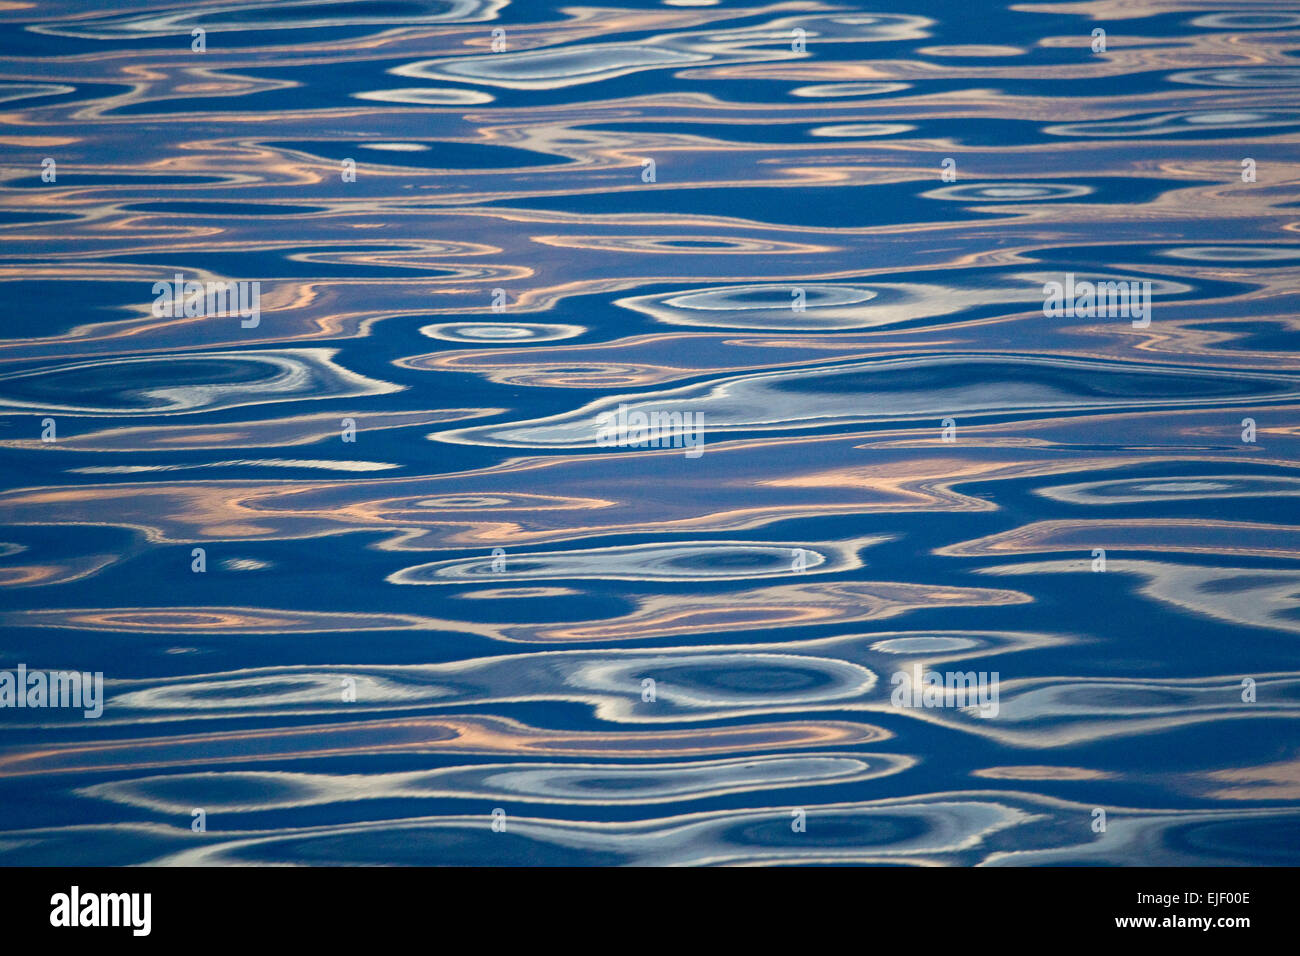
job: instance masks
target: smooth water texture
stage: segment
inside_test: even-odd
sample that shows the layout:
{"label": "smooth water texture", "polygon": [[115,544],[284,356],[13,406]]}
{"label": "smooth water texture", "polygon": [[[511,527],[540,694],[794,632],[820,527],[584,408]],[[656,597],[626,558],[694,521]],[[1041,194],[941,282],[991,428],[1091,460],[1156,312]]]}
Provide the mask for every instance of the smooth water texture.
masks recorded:
{"label": "smooth water texture", "polygon": [[[1293,4],[1152,0],[778,4],[701,0],[582,5],[480,0],[242,3],[53,0],[0,8],[0,470],[0,862],[8,864],[1300,864],[1300,471],[1300,194],[1300,16]],[[102,716],[67,706],[17,706],[19,670],[103,673]]]}

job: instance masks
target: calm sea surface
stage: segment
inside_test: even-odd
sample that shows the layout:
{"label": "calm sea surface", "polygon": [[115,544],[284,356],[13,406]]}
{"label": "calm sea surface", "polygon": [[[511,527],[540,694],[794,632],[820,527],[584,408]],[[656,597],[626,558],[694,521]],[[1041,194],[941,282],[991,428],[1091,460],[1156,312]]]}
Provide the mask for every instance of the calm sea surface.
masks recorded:
{"label": "calm sea surface", "polygon": [[[1163,0],[775,3],[698,0],[583,5],[495,0],[243,3],[45,0],[0,4],[0,856],[3,864],[1300,864],[1300,295],[1300,10],[1294,3]],[[81,706],[47,688],[51,671],[85,674]]]}

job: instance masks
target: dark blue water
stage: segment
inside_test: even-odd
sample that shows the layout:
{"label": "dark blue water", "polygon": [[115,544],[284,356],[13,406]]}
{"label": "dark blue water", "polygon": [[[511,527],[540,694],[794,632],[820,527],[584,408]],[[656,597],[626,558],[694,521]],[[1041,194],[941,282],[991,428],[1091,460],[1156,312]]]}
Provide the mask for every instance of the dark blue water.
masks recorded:
{"label": "dark blue water", "polygon": [[[0,268],[5,302],[0,361],[0,862],[8,864],[1300,864],[1300,470],[1299,13],[1267,3],[1213,9],[1197,2],[833,4],[821,10],[703,0],[582,7],[487,0],[154,5],[58,1],[0,10]],[[103,677],[97,705],[19,686],[19,669]]]}

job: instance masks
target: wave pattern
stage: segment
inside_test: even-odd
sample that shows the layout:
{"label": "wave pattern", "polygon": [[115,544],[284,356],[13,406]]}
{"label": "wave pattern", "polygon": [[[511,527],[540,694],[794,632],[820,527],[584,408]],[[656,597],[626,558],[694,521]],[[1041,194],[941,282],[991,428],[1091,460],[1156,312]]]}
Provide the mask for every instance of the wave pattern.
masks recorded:
{"label": "wave pattern", "polygon": [[[0,5],[0,278],[7,300],[0,340],[0,864],[1300,864],[1299,641],[1300,637],[1300,153],[1300,16],[1271,0],[1228,11],[1199,0],[950,5],[685,0],[577,7],[505,0],[42,3]],[[102,711],[17,704],[21,671],[103,672]]]}

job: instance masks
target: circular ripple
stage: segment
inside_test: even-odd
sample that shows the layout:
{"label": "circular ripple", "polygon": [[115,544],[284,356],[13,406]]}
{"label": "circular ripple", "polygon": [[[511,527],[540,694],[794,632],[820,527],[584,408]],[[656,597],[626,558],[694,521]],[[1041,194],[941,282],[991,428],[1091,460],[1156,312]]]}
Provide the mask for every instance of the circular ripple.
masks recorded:
{"label": "circular ripple", "polygon": [[860,123],[824,126],[815,128],[810,131],[811,136],[834,138],[855,138],[885,136],[911,131],[917,129],[913,124],[893,123]]}
{"label": "circular ripple", "polygon": [[1300,68],[1288,67],[1272,67],[1274,68],[1205,70],[1180,72],[1169,77],[1170,81],[1191,84],[1217,86],[1242,87],[1260,87],[1267,88],[1300,86]]}
{"label": "circular ripple", "polygon": [[1257,29],[1261,30],[1282,29],[1300,26],[1300,14],[1259,12],[1227,12],[1206,15],[1196,18],[1191,23],[1196,26],[1218,29]]}
{"label": "circular ripple", "polygon": [[1159,501],[1171,501],[1217,499],[1240,499],[1274,497],[1300,497],[1300,479],[1282,476],[1247,476],[1193,475],[1174,480],[1124,479],[1074,484],[1041,489],[1036,493],[1052,499],[1087,505],[1138,504]]}
{"label": "circular ripple", "polygon": [[875,298],[877,293],[867,288],[841,285],[753,285],[727,287],[683,294],[666,299],[665,304],[678,308],[705,311],[744,311],[778,309],[791,309],[795,289],[803,289],[806,308],[831,307],[865,302]]}
{"label": "circular ripple", "polygon": [[911,89],[912,83],[885,83],[863,82],[861,83],[840,83],[811,85],[799,87],[790,91],[791,95],[810,98],[852,97],[884,94]]}
{"label": "circular ripple", "polygon": [[958,201],[1015,202],[1041,202],[1080,197],[1092,193],[1092,188],[1087,186],[1055,183],[975,183],[949,186],[923,193],[924,198]]}
{"label": "circular ripple", "polygon": [[419,332],[428,337],[450,342],[480,344],[512,344],[551,341],[578,336],[587,331],[585,327],[565,324],[507,323],[461,323],[438,323],[422,327]]}
{"label": "circular ripple", "polygon": [[871,649],[878,652],[898,654],[921,654],[944,653],[971,649],[980,646],[980,642],[966,638],[942,636],[920,636],[896,638],[879,641],[871,645]]}
{"label": "circular ripple", "polygon": [[1204,130],[1273,127],[1294,127],[1300,120],[1296,114],[1277,111],[1254,111],[1219,110],[1211,111],[1166,114],[1125,121],[1112,120],[1053,125],[1045,128],[1044,133],[1061,136],[1109,137],[1116,138],[1172,135]]}
{"label": "circular ripple", "polygon": [[1300,246],[1290,246],[1238,245],[1234,246],[1194,246],[1182,247],[1161,251],[1161,255],[1170,258],[1198,261],[1222,262],[1224,261],[1247,262],[1284,261],[1300,258]]}
{"label": "circular ripple", "polygon": [[426,144],[406,142],[374,142],[358,144],[360,148],[381,151],[404,152],[415,152],[428,151],[430,147]]}
{"label": "circular ripple", "polygon": [[[422,585],[514,580],[583,578],[644,581],[729,580],[793,574],[794,549],[784,546],[735,542],[716,542],[616,547],[579,551],[506,555],[504,569],[494,570],[492,555],[429,563],[399,570],[387,578],[390,583]],[[827,555],[804,548],[805,574],[828,563]],[[829,563],[836,565],[822,570],[838,570],[846,563],[841,559]]]}
{"label": "circular ripple", "polygon": [[332,362],[333,349],[288,349],[280,351],[185,353],[172,357],[114,358],[29,370],[0,376],[0,408],[35,409],[46,412],[76,412],[92,415],[159,415],[232,408],[249,404],[298,400],[314,400],[389,393],[402,388],[352,373]]}
{"label": "circular ripple", "polygon": [[491,94],[477,90],[446,88],[403,88],[397,89],[369,91],[352,94],[354,98],[373,101],[435,106],[440,105],[460,106],[467,105],[478,105],[493,102],[495,98]]}
{"label": "circular ripple", "polygon": [[458,495],[445,495],[420,499],[414,503],[416,507],[443,509],[461,509],[474,510],[510,506],[513,502],[506,497],[488,496]]}
{"label": "circular ripple", "polygon": [[[668,708],[700,711],[730,708],[815,707],[833,701],[861,700],[878,683],[874,672],[853,662],[824,658],[747,652],[743,653],[621,658],[580,663],[564,674],[565,686],[620,697],[630,688],[639,688],[643,678],[652,677],[657,684],[654,704],[636,702],[637,717],[642,720],[667,719]],[[666,712],[658,715],[646,712],[654,707]]]}

